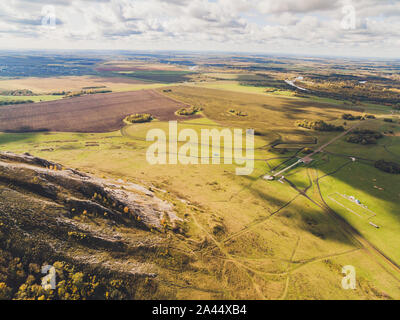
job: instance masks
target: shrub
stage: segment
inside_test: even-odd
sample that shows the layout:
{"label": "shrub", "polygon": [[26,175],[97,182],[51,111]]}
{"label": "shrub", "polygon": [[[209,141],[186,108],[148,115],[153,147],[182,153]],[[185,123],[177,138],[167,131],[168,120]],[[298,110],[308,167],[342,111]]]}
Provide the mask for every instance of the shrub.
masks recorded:
{"label": "shrub", "polygon": [[135,115],[131,115],[125,118],[126,121],[132,123],[142,123],[149,122],[153,120],[153,118],[151,114],[133,114]]}
{"label": "shrub", "polygon": [[58,91],[60,92],[56,92],[48,93],[51,95],[66,95],[70,93],[71,92],[62,91]]}
{"label": "shrub", "polygon": [[388,162],[384,160],[380,160],[375,162],[375,167],[382,171],[393,174],[400,174],[400,164],[392,162]]}
{"label": "shrub", "polygon": [[4,282],[0,282],[0,300],[8,300],[12,298],[12,292],[11,288],[8,287]]}
{"label": "shrub", "polygon": [[344,131],[344,127],[342,126],[337,126],[330,124],[327,123],[322,120],[315,121],[303,120],[298,120],[300,121],[296,121],[295,125],[301,127],[308,129],[312,129],[318,131]]}
{"label": "shrub", "polygon": [[196,113],[201,111],[202,110],[201,107],[188,107],[186,108],[182,108],[177,111],[176,114],[183,116],[187,116],[196,114]]}
{"label": "shrub", "polygon": [[0,106],[3,105],[15,105],[19,104],[34,103],[34,101],[32,100],[3,100],[1,101],[0,102]]}
{"label": "shrub", "polygon": [[367,129],[360,129],[358,130],[354,130],[352,135],[346,138],[346,141],[350,143],[361,144],[363,145],[376,144],[378,139],[384,138],[383,137],[383,135],[379,132]]}
{"label": "shrub", "polygon": [[248,116],[248,114],[244,112],[233,109],[229,109],[231,110],[228,110],[228,112],[237,116]]}
{"label": "shrub", "polygon": [[379,132],[373,130],[367,129],[356,129],[352,131],[355,134],[370,135],[374,135],[376,139],[379,139],[383,137],[383,135]]}
{"label": "shrub", "polygon": [[87,235],[81,232],[70,231],[72,232],[68,232],[68,237],[69,237],[75,240],[79,240],[78,241],[87,239]]}
{"label": "shrub", "polygon": [[280,154],[284,154],[288,152],[288,149],[284,148],[280,148],[282,149],[274,149]]}
{"label": "shrub", "polygon": [[95,90],[91,89],[89,90],[83,90],[74,92],[70,92],[66,93],[66,98],[71,97],[76,97],[84,95],[88,95],[102,93],[110,93],[113,91],[108,89],[99,90]]}
{"label": "shrub", "polygon": [[355,116],[351,114],[343,114],[342,117],[342,119],[351,121],[358,120],[373,119],[377,118],[373,115],[367,115],[359,116]]}

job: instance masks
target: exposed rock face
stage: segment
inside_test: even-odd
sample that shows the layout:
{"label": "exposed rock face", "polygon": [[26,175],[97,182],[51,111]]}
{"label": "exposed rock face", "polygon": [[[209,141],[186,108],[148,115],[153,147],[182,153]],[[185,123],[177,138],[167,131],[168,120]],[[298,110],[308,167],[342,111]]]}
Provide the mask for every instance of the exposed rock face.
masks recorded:
{"label": "exposed rock face", "polygon": [[[77,294],[71,279],[63,284],[62,293],[54,293],[50,298],[66,298],[74,296],[78,298],[107,298],[107,290],[114,290],[114,298],[143,298],[138,292],[151,289],[151,293],[145,293],[145,298],[157,297],[157,284],[148,281],[155,278],[156,283],[168,262],[163,261],[179,259],[184,267],[191,260],[184,254],[175,251],[165,227],[173,229],[182,224],[182,220],[176,215],[171,204],[159,198],[151,191],[141,186],[131,183],[101,179],[70,169],[64,168],[59,164],[32,156],[28,154],[20,155],[5,152],[0,154],[0,287],[7,288],[7,294],[12,298],[20,297],[39,298],[32,293],[32,277],[36,277],[36,283],[42,277],[40,271],[32,276],[31,266],[49,263],[68,264],[77,270],[82,271],[87,280],[95,275],[103,289],[100,293],[93,288]],[[21,278],[16,277],[9,267],[12,262],[20,269]],[[113,279],[124,279],[118,290],[110,284]],[[71,276],[76,272],[66,268]],[[17,289],[25,285],[22,293]]]}

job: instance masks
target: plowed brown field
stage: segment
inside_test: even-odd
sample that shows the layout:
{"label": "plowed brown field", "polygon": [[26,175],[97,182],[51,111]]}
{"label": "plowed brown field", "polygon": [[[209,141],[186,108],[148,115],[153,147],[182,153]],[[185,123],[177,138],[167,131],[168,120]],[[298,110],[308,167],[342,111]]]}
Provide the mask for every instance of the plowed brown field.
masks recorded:
{"label": "plowed brown field", "polygon": [[124,118],[129,115],[135,113],[150,113],[156,118],[163,121],[179,119],[174,112],[186,105],[164,96],[156,91],[150,90],[141,90],[141,91],[118,93],[97,94],[42,103],[19,105],[6,106],[0,107],[0,132],[24,132],[45,130],[63,132],[105,132],[117,130],[122,127]]}

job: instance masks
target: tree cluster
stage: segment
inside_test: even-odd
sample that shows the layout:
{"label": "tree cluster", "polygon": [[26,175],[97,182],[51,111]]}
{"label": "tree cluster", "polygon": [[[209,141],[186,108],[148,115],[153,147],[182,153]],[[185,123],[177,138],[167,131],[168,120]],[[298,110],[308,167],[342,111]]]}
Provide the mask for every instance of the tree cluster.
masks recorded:
{"label": "tree cluster", "polygon": [[359,130],[354,130],[352,135],[348,136],[346,139],[347,142],[352,143],[365,145],[376,144],[378,139],[384,138],[383,137],[382,133],[375,131],[367,129],[357,129]]}
{"label": "tree cluster", "polygon": [[21,104],[32,103],[35,101],[31,100],[0,100],[0,106],[5,105],[14,105]]}
{"label": "tree cluster", "polygon": [[296,126],[308,129],[312,129],[318,131],[344,131],[344,127],[342,126],[336,126],[332,124],[329,124],[322,120],[313,121],[305,120],[299,120],[295,122]]}
{"label": "tree cluster", "polygon": [[126,121],[132,123],[142,123],[149,122],[153,120],[153,118],[151,114],[134,114],[125,118]]}
{"label": "tree cluster", "polygon": [[34,94],[31,90],[25,89],[20,89],[16,90],[2,90],[0,91],[0,95],[9,96],[34,96],[37,94]]}

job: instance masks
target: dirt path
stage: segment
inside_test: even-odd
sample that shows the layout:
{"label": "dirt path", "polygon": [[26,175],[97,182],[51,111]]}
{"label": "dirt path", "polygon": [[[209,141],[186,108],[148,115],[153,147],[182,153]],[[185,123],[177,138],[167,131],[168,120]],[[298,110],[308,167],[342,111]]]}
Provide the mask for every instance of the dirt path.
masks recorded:
{"label": "dirt path", "polygon": [[361,125],[361,122],[358,123],[350,128],[339,135],[335,137],[315,150],[314,152],[302,158],[301,160],[306,163],[310,161],[311,157],[318,153],[322,151],[327,147],[339,139],[343,137],[357,127]]}
{"label": "dirt path", "polygon": [[[181,103],[163,95],[154,90],[142,90],[138,91],[110,93],[101,93],[52,101],[19,105],[2,106],[0,116],[0,131],[7,132],[27,132],[44,131],[67,132],[109,132],[120,129],[123,125],[123,119],[127,116],[134,113],[149,113],[159,120],[164,121],[180,119],[175,113],[179,108],[186,106]],[[187,119],[191,119],[198,118],[198,115],[187,116]]]}
{"label": "dirt path", "polygon": [[239,262],[239,261],[226,251],[222,244],[211,235],[197,220],[194,214],[190,214],[196,226],[200,228],[215,244],[223,255],[227,257],[235,266],[241,270],[245,271],[249,279],[250,280],[255,291],[261,299],[266,300],[265,296],[262,292],[258,284],[254,281],[254,277],[247,271],[249,270],[244,269],[242,263]]}

